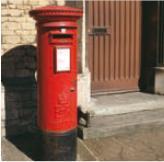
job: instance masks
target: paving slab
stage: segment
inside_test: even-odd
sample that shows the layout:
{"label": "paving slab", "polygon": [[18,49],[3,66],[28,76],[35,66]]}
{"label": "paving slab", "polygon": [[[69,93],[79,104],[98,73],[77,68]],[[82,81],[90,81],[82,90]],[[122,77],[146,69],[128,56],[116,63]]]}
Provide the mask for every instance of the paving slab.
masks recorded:
{"label": "paving slab", "polygon": [[[77,160],[82,161],[96,161],[109,160],[107,161],[114,160],[112,161],[119,160],[133,161],[138,160],[138,161],[149,160],[159,160],[164,161],[164,126],[152,127],[150,129],[144,129],[136,128],[136,130],[128,133],[102,138],[97,138],[84,140],[78,139],[78,151]],[[2,160],[7,161],[32,161],[41,160],[40,142],[35,134],[31,135],[28,134],[9,139],[2,138]]]}
{"label": "paving slab", "polygon": [[[36,133],[28,133],[24,134],[10,137],[2,137],[1,142],[2,140],[2,160],[5,161],[41,161],[43,153],[41,147],[42,149],[41,142],[41,138],[40,134]],[[92,154],[83,143],[83,142],[81,139],[77,138],[77,160],[87,160],[94,161],[95,159],[95,158]]]}
{"label": "paving slab", "polygon": [[142,161],[140,160],[145,161],[150,160],[148,161],[157,160],[164,160],[164,126],[162,127],[154,128],[147,130],[143,130],[137,129],[131,133],[118,135],[116,136],[102,138],[88,139],[83,141],[86,146],[90,151],[95,156],[97,160],[106,160],[110,161],[111,160],[116,161],[114,160],[124,161],[122,160],[131,161],[137,161],[135,160]]}
{"label": "paving slab", "polygon": [[2,141],[2,148],[1,146],[2,150],[1,149],[2,153],[1,151],[2,155],[2,160],[5,161],[3,160],[8,161],[19,161],[17,160],[26,161],[31,161],[31,159],[23,152],[16,147],[13,143],[9,142],[6,138],[2,138],[1,143]]}

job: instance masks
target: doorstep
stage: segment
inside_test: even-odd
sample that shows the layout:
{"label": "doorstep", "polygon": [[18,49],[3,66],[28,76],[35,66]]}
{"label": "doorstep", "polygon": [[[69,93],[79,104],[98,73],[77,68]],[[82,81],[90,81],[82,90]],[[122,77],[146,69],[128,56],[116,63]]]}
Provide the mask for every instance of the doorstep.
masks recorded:
{"label": "doorstep", "polygon": [[79,136],[84,139],[91,138],[100,137],[104,137],[126,132],[135,129],[136,125],[138,127],[147,127],[151,122],[151,127],[154,123],[154,127],[156,125],[163,124],[164,120],[163,118],[164,114],[164,96],[160,95],[146,93],[138,92],[132,92],[130,93],[114,94],[98,96],[94,96],[92,99],[92,103],[87,113],[88,115],[87,124],[84,124],[84,119],[80,118],[79,131]]}
{"label": "doorstep", "polygon": [[164,81],[164,67],[155,67],[155,86],[154,90],[156,94],[163,94],[164,96],[164,85],[163,87]]}

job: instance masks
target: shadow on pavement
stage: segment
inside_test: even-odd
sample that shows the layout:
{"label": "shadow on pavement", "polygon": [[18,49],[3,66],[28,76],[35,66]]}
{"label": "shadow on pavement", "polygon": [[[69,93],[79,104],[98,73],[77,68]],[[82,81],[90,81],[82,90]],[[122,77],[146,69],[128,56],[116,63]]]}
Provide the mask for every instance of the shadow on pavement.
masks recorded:
{"label": "shadow on pavement", "polygon": [[[42,138],[40,133],[25,133],[25,134],[9,137],[6,138],[11,142],[20,150],[27,156],[32,160],[37,161],[41,161],[42,159],[42,142],[41,138]],[[19,158],[18,159],[19,161]]]}

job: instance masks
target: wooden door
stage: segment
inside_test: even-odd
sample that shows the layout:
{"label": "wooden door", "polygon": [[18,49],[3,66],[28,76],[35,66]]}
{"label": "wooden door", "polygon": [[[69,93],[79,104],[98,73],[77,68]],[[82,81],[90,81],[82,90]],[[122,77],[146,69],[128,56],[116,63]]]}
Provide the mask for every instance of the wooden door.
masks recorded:
{"label": "wooden door", "polygon": [[140,31],[141,11],[140,7],[141,5],[139,1],[88,1],[87,6],[88,14],[87,18],[88,30],[88,48],[89,62],[89,66],[91,73],[91,86],[92,92],[117,91],[133,91],[138,90],[138,82],[140,74]]}

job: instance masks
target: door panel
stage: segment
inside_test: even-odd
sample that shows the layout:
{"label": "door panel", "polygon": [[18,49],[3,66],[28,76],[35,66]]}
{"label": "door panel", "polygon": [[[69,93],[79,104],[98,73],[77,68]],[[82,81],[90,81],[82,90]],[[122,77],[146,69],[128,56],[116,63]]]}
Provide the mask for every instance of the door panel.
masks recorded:
{"label": "door panel", "polygon": [[91,84],[92,92],[110,91],[133,90],[138,90],[138,83],[140,67],[140,22],[141,18],[140,9],[140,5],[141,5],[139,1],[88,1],[88,30],[89,62],[89,66],[91,73]]}

